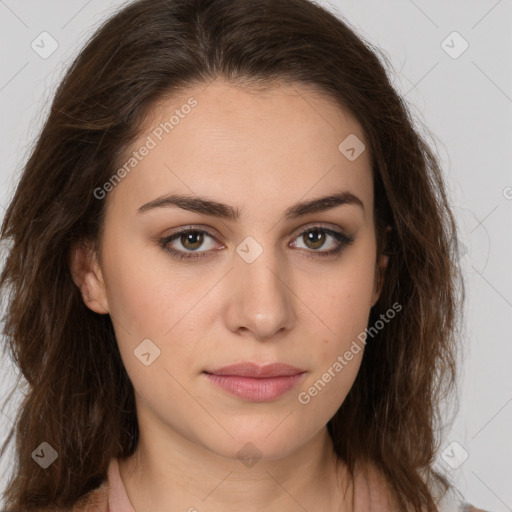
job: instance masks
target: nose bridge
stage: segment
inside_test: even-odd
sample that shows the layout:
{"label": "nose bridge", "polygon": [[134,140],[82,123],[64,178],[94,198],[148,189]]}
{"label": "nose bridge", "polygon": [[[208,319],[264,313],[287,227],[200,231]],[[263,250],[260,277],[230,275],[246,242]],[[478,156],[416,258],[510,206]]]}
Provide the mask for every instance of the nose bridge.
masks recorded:
{"label": "nose bridge", "polygon": [[233,282],[232,306],[233,316],[231,321],[236,323],[231,327],[237,330],[244,328],[252,331],[254,336],[260,338],[270,336],[281,329],[290,327],[293,316],[293,305],[291,301],[292,297],[285,281],[286,271],[282,265],[283,261],[276,250],[267,239],[265,246],[254,238],[248,237],[237,246],[234,270],[231,274]]}

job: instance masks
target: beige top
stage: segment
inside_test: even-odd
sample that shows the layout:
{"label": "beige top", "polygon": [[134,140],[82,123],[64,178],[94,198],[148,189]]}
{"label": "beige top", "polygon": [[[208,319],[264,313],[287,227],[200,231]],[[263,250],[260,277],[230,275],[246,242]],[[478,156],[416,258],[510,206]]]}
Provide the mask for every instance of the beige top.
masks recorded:
{"label": "beige top", "polygon": [[[109,466],[106,480],[96,489],[87,494],[73,508],[73,512],[136,512],[128,497],[127,493],[120,475],[117,458],[113,458]],[[387,503],[385,489],[371,473],[368,480],[360,478],[356,480],[354,496],[354,509],[358,512],[392,512]],[[470,506],[458,503],[453,496],[449,495],[444,498],[439,505],[439,512],[485,512]]]}

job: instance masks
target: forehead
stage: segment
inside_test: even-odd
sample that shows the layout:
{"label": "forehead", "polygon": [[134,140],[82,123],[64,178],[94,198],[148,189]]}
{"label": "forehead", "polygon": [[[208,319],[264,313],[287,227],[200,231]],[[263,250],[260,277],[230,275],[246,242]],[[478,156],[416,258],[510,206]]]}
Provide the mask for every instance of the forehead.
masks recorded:
{"label": "forehead", "polygon": [[149,111],[140,135],[125,156],[125,164],[134,152],[148,148],[113,193],[136,202],[131,209],[164,193],[178,192],[208,196],[230,204],[235,197],[267,203],[281,203],[284,207],[301,199],[347,188],[366,202],[373,202],[371,158],[364,132],[356,119],[332,100],[303,84],[281,82],[261,87],[240,87],[219,79],[208,84],[198,84],[159,101]]}

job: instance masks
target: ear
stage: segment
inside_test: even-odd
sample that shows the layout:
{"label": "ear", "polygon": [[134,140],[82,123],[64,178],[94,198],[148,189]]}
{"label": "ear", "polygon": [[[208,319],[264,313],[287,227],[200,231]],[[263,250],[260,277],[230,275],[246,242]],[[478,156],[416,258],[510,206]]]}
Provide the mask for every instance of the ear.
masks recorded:
{"label": "ear", "polygon": [[[385,278],[386,270],[389,260],[389,256],[384,252],[378,255],[375,269],[374,278],[374,286],[371,303],[372,308],[376,303],[380,296]],[[387,226],[386,231],[386,238],[392,229],[390,226]]]}
{"label": "ear", "polygon": [[105,314],[109,313],[109,309],[105,284],[96,253],[93,248],[91,243],[83,241],[72,245],[69,254],[69,261],[70,271],[74,282],[80,290],[85,304],[88,308],[97,313],[101,314]]}

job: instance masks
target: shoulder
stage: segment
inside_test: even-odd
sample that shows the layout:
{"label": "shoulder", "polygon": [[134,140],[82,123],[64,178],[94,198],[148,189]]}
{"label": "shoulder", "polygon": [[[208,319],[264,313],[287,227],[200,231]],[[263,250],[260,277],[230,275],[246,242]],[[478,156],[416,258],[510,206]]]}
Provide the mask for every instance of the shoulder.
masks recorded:
{"label": "shoulder", "polygon": [[[99,487],[90,491],[81,497],[71,508],[67,507],[66,508],[58,507],[31,508],[31,512],[110,512],[108,504],[108,497],[109,491],[108,486],[108,482],[104,481]],[[7,512],[15,512],[13,511],[4,511]]]}
{"label": "shoulder", "polygon": [[104,481],[98,488],[94,489],[82,497],[73,507],[70,512],[109,512],[108,502],[109,492],[108,482]]}
{"label": "shoulder", "polygon": [[[381,470],[373,463],[368,463],[363,466],[356,467],[354,474],[354,509],[363,512],[392,512],[400,510],[397,500],[393,493],[391,492],[389,482]],[[444,495],[438,502],[439,512],[489,512],[473,506],[458,499],[453,489]],[[434,496],[436,494],[435,489],[433,489]]]}
{"label": "shoulder", "polygon": [[383,512],[390,512],[399,510],[398,504],[395,498],[391,492],[389,484],[385,476],[374,463],[366,463],[357,465],[354,471],[354,509],[363,512],[372,512],[376,511]]}

